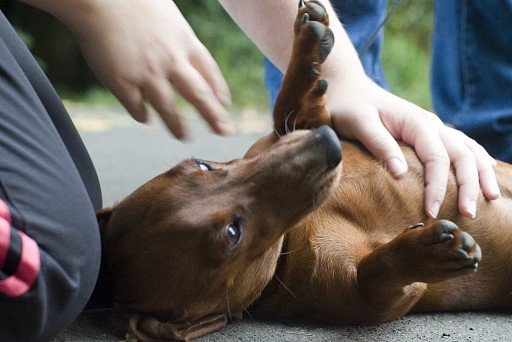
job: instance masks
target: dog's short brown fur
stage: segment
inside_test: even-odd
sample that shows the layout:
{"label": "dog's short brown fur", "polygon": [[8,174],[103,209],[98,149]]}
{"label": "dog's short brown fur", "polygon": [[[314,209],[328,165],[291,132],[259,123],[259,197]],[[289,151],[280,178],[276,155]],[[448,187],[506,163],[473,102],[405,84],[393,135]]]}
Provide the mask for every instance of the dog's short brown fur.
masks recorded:
{"label": "dog's short brown fur", "polygon": [[374,324],[395,319],[410,312],[501,309],[511,309],[512,302],[512,166],[499,162],[496,170],[502,198],[491,202],[479,197],[477,219],[467,219],[458,214],[456,178],[450,176],[446,198],[438,216],[446,220],[429,220],[424,213],[424,170],[412,149],[403,147],[411,171],[398,181],[358,143],[343,141],[343,163],[337,137],[326,127],[310,131],[304,130],[331,123],[324,97],[327,83],[319,78],[321,65],[333,44],[326,13],[319,1],[312,0],[301,7],[294,28],[296,33],[292,58],[274,112],[276,132],[259,140],[242,159],[221,163],[187,160],[144,185],[112,209],[106,209],[98,214],[106,254],[118,287],[115,310],[117,326],[141,340],[188,340],[221,328],[229,317],[241,316],[245,309],[260,317],[281,318],[300,317],[338,324]]}

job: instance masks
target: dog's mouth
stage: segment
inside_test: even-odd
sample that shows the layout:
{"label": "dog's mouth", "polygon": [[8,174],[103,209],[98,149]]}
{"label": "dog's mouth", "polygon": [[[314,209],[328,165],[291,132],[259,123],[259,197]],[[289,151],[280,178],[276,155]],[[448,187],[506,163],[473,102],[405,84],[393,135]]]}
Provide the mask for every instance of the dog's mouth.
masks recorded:
{"label": "dog's mouth", "polygon": [[[320,169],[316,174],[312,169],[304,181],[305,184],[310,184],[317,187],[315,196],[313,198],[313,207],[315,208],[323,202],[327,198],[338,183],[341,175],[341,170],[342,150],[340,140],[332,129],[327,126],[323,126],[312,131],[313,137],[313,149],[312,153],[320,155],[319,167],[314,169]],[[322,163],[324,167],[322,169]]]}
{"label": "dog's mouth", "polygon": [[284,136],[269,150],[257,158],[261,159],[255,173],[262,172],[266,178],[258,181],[260,189],[265,189],[269,184],[268,195],[273,201],[290,210],[295,206],[301,210],[306,208],[315,209],[327,198],[338,183],[341,173],[342,147],[339,139],[335,132],[327,125],[316,129],[308,131],[297,131]]}

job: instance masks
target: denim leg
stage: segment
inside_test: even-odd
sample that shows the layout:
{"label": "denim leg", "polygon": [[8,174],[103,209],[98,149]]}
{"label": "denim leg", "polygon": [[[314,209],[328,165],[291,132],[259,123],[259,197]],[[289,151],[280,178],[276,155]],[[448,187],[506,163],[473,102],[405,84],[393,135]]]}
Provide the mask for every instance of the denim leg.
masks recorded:
{"label": "denim leg", "polygon": [[431,82],[432,95],[434,108],[443,121],[451,124],[482,144],[494,157],[512,163],[512,0],[493,1],[471,0],[451,0],[449,1],[436,1]]}

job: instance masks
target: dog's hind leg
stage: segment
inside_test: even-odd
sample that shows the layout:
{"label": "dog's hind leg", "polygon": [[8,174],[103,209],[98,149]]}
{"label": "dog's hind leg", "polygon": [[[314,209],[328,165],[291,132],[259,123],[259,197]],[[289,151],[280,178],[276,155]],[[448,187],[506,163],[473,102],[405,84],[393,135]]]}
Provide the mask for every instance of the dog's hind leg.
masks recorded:
{"label": "dog's hind leg", "polygon": [[328,85],[326,80],[320,78],[321,74],[321,65],[326,59],[334,44],[334,37],[332,31],[328,28],[329,20],[326,10],[319,1],[313,0],[309,1],[300,1],[298,14],[294,26],[295,36],[291,60],[283,80],[283,83],[274,108],[274,127],[277,134],[282,135],[296,129],[314,128],[323,125],[331,125],[331,120],[325,105],[325,95]]}

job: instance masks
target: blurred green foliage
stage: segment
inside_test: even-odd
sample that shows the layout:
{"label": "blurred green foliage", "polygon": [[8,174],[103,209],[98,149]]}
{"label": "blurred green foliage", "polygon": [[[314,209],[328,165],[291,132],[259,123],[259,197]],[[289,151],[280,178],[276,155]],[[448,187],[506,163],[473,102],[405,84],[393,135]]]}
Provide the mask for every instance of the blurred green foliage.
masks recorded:
{"label": "blurred green foliage", "polygon": [[429,72],[431,44],[430,43],[433,24],[433,10],[434,0],[402,0],[395,11],[386,24],[385,31],[382,61],[390,90],[394,93],[426,109],[431,109],[429,85]]}
{"label": "blurred green foliage", "polygon": [[[254,107],[264,110],[269,107],[267,92],[263,84],[263,56],[259,51],[230,18],[217,1],[199,0],[174,0],[200,39],[210,51],[220,67],[230,87],[235,107]],[[75,101],[109,104],[116,103],[115,98],[93,80],[83,62],[77,62],[80,58],[80,53],[70,34],[52,18],[17,2],[0,2],[0,8],[8,15],[23,39],[33,52],[62,96]],[[433,23],[432,13],[434,0],[401,0],[399,5],[385,26],[383,62],[387,79],[392,92],[425,108],[430,108],[429,83],[430,36]],[[54,37],[59,37],[57,44]]]}

